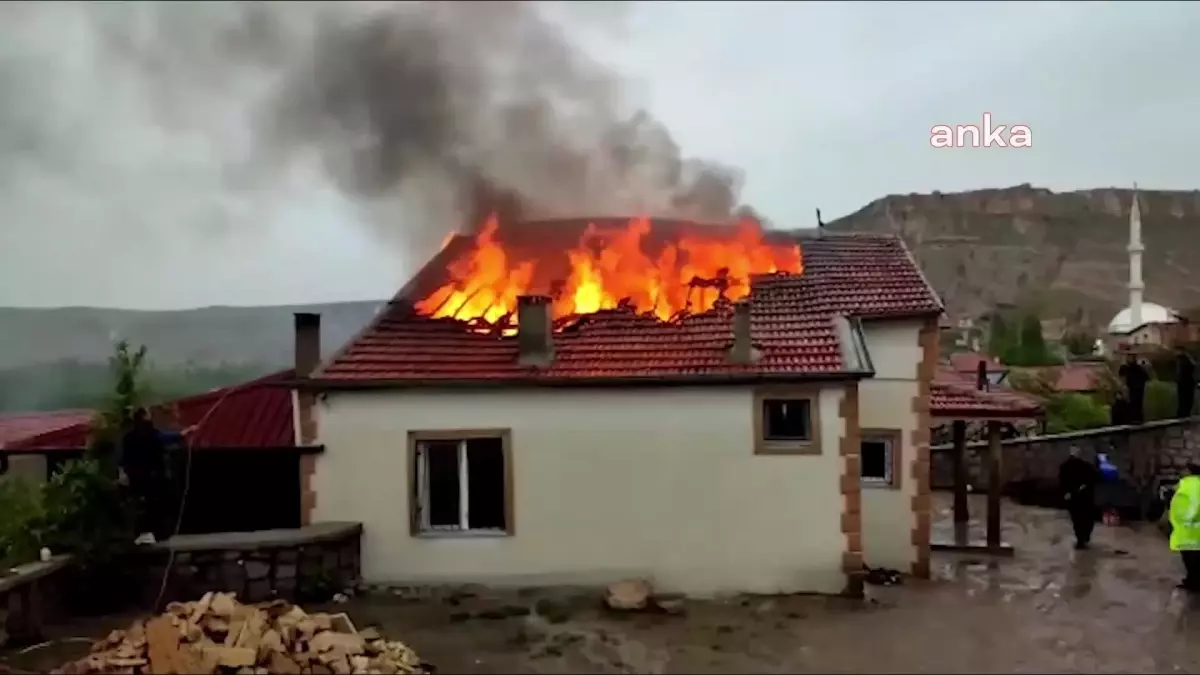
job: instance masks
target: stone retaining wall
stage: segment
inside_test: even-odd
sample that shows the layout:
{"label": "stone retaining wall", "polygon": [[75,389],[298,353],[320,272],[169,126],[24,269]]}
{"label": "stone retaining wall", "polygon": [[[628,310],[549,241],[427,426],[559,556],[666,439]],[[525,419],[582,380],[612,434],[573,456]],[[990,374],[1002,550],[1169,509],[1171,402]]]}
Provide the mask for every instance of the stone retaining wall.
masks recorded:
{"label": "stone retaining wall", "polygon": [[63,615],[61,604],[62,599],[57,582],[59,575],[70,563],[70,556],[61,555],[44,562],[40,561],[20,565],[0,577],[0,649],[9,644],[28,644],[41,640],[43,627],[48,622],[59,618]]}
{"label": "stone retaining wall", "polygon": [[[305,528],[181,536],[139,549],[135,567],[138,572],[141,596],[135,592],[129,603],[150,610],[156,602],[196,600],[208,591],[236,592],[240,601],[250,603],[279,598],[290,600],[325,600],[335,593],[357,586],[361,582],[360,548],[362,525],[357,523],[319,523]],[[0,649],[7,644],[25,644],[42,639],[42,627],[64,615],[62,601],[66,600],[71,556],[61,555],[46,561],[22,565],[0,578]]]}
{"label": "stone retaining wall", "polygon": [[[1002,442],[1002,461],[1003,483],[1008,484],[1020,481],[1057,481],[1058,466],[1067,458],[1071,447],[1078,446],[1087,459],[1099,452],[1105,452],[1125,477],[1142,476],[1164,479],[1175,479],[1190,460],[1200,462],[1200,418],[1151,422],[1140,426],[1109,427],[1084,431],[1007,440]],[[953,485],[952,444],[932,447],[931,482],[935,489],[951,489]],[[966,458],[970,485],[977,491],[987,489],[984,461],[988,445],[982,441],[967,445]]]}
{"label": "stone retaining wall", "polygon": [[143,602],[148,607],[158,600],[168,562],[171,568],[160,602],[195,600],[208,591],[236,592],[240,601],[250,603],[279,598],[290,600],[322,599],[358,584],[361,577],[360,553],[361,525],[357,523],[319,523],[301,529],[181,536],[157,545],[148,553]]}

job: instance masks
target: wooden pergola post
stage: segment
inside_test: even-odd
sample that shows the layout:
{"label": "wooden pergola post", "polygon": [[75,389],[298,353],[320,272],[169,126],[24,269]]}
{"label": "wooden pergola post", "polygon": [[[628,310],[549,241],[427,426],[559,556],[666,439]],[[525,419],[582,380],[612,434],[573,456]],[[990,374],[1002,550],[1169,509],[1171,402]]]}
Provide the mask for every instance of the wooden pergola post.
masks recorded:
{"label": "wooden pergola post", "polygon": [[970,520],[968,494],[968,487],[969,479],[966,454],[966,422],[962,420],[955,420],[952,424],[952,434],[953,450],[952,457],[953,479],[953,512],[954,534],[955,541],[965,545],[968,539],[968,525]]}
{"label": "wooden pergola post", "polygon": [[1001,547],[1002,524],[1001,513],[1002,469],[1001,422],[993,420],[988,422],[988,467],[987,471],[988,479],[986,539],[988,549],[998,551]]}

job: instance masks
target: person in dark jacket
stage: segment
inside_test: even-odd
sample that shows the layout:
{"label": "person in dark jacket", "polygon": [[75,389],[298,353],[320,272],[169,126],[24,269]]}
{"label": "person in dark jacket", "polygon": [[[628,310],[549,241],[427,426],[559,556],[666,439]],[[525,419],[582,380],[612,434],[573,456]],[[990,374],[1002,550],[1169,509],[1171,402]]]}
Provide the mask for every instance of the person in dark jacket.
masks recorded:
{"label": "person in dark jacket", "polygon": [[1179,348],[1176,358],[1177,410],[1176,417],[1181,418],[1191,417],[1195,401],[1196,380],[1195,365],[1194,361],[1185,349]]}
{"label": "person in dark jacket", "polygon": [[1130,406],[1125,390],[1121,389],[1116,392],[1113,403],[1110,407],[1110,424],[1113,426],[1121,426],[1130,424]]}
{"label": "person in dark jacket", "polygon": [[1076,541],[1075,549],[1084,549],[1088,547],[1095,522],[1095,488],[1099,478],[1099,472],[1096,465],[1081,458],[1078,447],[1072,447],[1068,459],[1061,464],[1059,470],[1059,482],[1072,524]]}
{"label": "person in dark jacket", "polygon": [[1142,424],[1144,420],[1144,398],[1146,386],[1150,378],[1144,366],[1139,363],[1135,354],[1129,354],[1127,361],[1119,370],[1119,374],[1124,381],[1128,394],[1130,417],[1129,424],[1138,425]]}
{"label": "person in dark jacket", "polygon": [[165,448],[161,436],[144,408],[134,412],[128,429],[122,439],[119,463],[135,505],[140,542],[150,542],[170,535],[166,525],[166,509],[167,482]]}

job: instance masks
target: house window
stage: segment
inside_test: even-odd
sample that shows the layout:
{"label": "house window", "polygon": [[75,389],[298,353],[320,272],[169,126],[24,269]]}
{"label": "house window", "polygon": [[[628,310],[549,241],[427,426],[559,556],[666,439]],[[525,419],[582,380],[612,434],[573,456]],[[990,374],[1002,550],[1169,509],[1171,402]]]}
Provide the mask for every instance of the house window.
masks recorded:
{"label": "house window", "polygon": [[414,433],[411,438],[413,489],[413,534],[512,534],[510,463],[507,432],[467,432],[459,433]]}
{"label": "house window", "polygon": [[883,430],[862,430],[860,444],[860,461],[861,481],[865,486],[898,487],[901,474],[901,435],[899,431]]}
{"label": "house window", "polygon": [[760,395],[755,396],[756,436],[756,452],[763,454],[818,454],[820,450],[817,405],[817,398],[814,394],[790,395],[782,392],[778,395]]}
{"label": "house window", "polygon": [[809,441],[811,437],[811,402],[807,399],[764,400],[763,408],[765,439],[771,441]]}

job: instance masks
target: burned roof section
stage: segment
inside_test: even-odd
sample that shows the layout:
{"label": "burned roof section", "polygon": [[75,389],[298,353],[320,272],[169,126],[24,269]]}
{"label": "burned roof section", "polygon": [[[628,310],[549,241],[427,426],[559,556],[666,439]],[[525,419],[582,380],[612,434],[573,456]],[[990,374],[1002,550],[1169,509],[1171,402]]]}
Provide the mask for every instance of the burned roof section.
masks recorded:
{"label": "burned roof section", "polygon": [[[870,359],[862,345],[861,320],[933,316],[942,313],[941,304],[898,236],[831,234],[814,237],[804,232],[764,231],[762,240],[775,247],[798,246],[803,265],[800,274],[784,271],[751,275],[742,298],[733,298],[747,305],[749,334],[741,337],[753,345],[757,355],[751,362],[729,356],[737,340],[734,302],[723,294],[699,311],[683,311],[667,319],[629,303],[578,315],[552,317],[553,359],[540,368],[522,364],[515,330],[497,329],[496,322],[432,317],[415,309],[419,302],[449,282],[449,267],[475,249],[475,238],[457,235],[413,278],[371,324],[314,374],[313,381],[329,387],[477,384],[618,384],[684,382],[730,382],[862,377],[871,374]],[[500,227],[495,238],[512,251],[525,247],[559,252],[579,241],[589,226],[617,228],[630,221],[619,219],[542,222]],[[653,219],[646,239],[658,246],[678,241],[688,233],[735,237],[733,227]]]}

